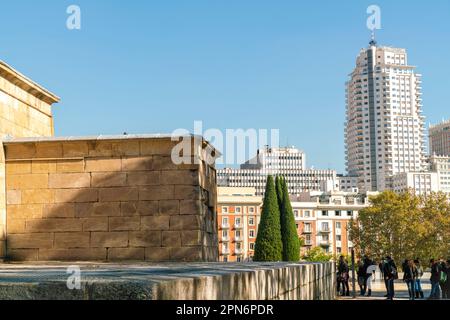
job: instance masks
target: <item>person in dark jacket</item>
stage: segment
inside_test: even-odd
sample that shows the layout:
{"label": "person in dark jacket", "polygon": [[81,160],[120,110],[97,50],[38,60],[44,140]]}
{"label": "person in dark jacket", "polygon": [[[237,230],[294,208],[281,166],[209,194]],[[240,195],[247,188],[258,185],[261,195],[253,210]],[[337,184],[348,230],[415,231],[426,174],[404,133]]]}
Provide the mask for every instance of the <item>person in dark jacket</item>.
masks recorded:
{"label": "person in dark jacket", "polygon": [[442,298],[445,299],[450,299],[450,260],[446,260],[444,264],[444,268],[443,268],[442,272],[444,272],[446,276],[446,279],[444,283],[443,284],[443,289]]}
{"label": "person in dark jacket", "polygon": [[407,285],[408,289],[409,297],[410,300],[414,300],[416,296],[415,295],[415,284],[416,280],[418,277],[418,271],[413,261],[414,260],[409,260],[405,263],[403,267],[404,277],[403,275],[403,280]]}
{"label": "person in dark jacket", "polygon": [[349,296],[350,296],[349,287],[349,268],[344,258],[344,256],[340,256],[339,260],[338,269],[338,281],[341,283],[342,287],[342,295]]}
{"label": "person in dark jacket", "polygon": [[393,259],[389,256],[387,256],[383,267],[383,272],[385,283],[387,290],[387,299],[389,300],[393,300],[395,293],[394,281],[398,278],[398,273],[397,268]]}
{"label": "person in dark jacket", "polygon": [[430,279],[431,285],[431,290],[430,295],[428,299],[440,299],[440,288],[439,284],[440,278],[441,266],[439,262],[432,259],[430,260],[431,275]]}
{"label": "person in dark jacket", "polygon": [[364,265],[362,261],[358,260],[357,265],[357,275],[358,283],[360,290],[360,296],[364,296],[365,294],[365,286],[366,276],[366,272],[364,269]]}

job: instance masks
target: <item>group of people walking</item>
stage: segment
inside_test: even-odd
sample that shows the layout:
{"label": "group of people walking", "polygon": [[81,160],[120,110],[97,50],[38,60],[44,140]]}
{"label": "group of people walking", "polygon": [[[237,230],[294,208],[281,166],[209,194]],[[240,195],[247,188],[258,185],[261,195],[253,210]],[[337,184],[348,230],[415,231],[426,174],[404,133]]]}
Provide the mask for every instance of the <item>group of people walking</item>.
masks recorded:
{"label": "group of people walking", "polygon": [[[450,299],[450,260],[441,259],[436,261],[432,259],[429,266],[431,275],[430,279],[431,285],[431,292],[428,299]],[[421,280],[424,273],[424,270],[419,259],[407,259],[402,263],[401,268],[403,272],[403,280],[407,285],[410,300],[421,299],[425,298],[422,286]],[[358,261],[356,272],[360,296],[372,296],[372,282],[374,278],[377,267],[376,263],[367,256],[364,256],[363,259]],[[385,297],[390,300],[393,300],[395,293],[395,280],[399,280],[399,272],[394,260],[389,255],[379,261],[378,267],[386,288],[386,293]],[[350,270],[344,256],[340,256],[337,268],[337,292],[342,296],[350,296],[349,286]]]}

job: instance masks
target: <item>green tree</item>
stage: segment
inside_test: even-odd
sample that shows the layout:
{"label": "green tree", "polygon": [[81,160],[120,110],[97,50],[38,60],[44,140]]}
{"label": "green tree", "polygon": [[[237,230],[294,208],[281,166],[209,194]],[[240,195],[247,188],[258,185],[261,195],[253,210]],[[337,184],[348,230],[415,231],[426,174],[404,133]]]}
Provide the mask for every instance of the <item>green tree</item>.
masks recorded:
{"label": "green tree", "polygon": [[289,194],[287,184],[285,180],[280,178],[281,190],[281,205],[280,209],[281,213],[281,232],[283,244],[283,261],[300,261],[300,242],[295,221],[295,219],[289,197]]}
{"label": "green tree", "polygon": [[278,203],[280,211],[281,211],[283,199],[283,182],[284,180],[282,176],[277,175],[275,179],[275,186],[277,195]]}
{"label": "green tree", "polygon": [[327,253],[320,247],[313,247],[315,248],[311,248],[303,257],[303,260],[311,262],[328,262],[332,260],[333,259],[333,255]]}
{"label": "green tree", "polygon": [[378,258],[388,255],[392,256],[396,261],[418,257],[425,261],[433,257],[446,256],[450,253],[450,205],[445,194],[436,193],[421,197],[415,195],[411,192],[397,194],[391,191],[387,191],[371,198],[371,206],[360,211],[357,219],[353,220],[350,227],[350,238],[354,242],[355,248],[360,256],[364,254]]}
{"label": "green tree", "polygon": [[281,261],[283,256],[283,249],[281,233],[280,214],[277,196],[273,179],[273,177],[269,175],[267,179],[265,194],[259,227],[257,237],[255,244],[255,252],[253,260],[256,261]]}

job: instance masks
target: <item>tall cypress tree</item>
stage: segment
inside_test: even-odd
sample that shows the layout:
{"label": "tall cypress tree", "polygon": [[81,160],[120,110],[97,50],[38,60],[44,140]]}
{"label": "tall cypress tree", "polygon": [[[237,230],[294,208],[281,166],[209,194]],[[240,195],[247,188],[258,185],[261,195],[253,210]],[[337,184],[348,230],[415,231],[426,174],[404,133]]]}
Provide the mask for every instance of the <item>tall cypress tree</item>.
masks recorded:
{"label": "tall cypress tree", "polygon": [[282,203],[283,201],[283,180],[284,180],[283,176],[279,176],[277,175],[275,180],[275,184],[277,196],[279,208],[280,212],[281,212]]}
{"label": "tall cypress tree", "polygon": [[289,197],[289,194],[286,181],[283,178],[282,185],[282,198],[283,196],[282,204],[280,209],[281,213],[281,230],[283,246],[283,261],[300,261],[300,240],[298,235],[296,226],[295,219]]}
{"label": "tall cypress tree", "polygon": [[253,260],[256,261],[281,261],[283,257],[283,252],[281,232],[280,215],[277,196],[273,178],[272,176],[268,176],[267,181],[261,217],[257,237],[255,244],[255,252]]}

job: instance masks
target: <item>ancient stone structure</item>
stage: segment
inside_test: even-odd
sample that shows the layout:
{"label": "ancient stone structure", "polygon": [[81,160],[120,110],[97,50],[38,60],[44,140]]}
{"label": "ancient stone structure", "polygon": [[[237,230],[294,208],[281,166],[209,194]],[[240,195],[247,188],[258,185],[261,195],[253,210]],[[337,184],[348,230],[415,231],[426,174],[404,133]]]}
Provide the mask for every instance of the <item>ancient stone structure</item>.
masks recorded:
{"label": "ancient stone structure", "polygon": [[[9,136],[20,137],[52,136],[54,131],[52,113],[52,104],[57,103],[59,98],[45,89],[24,76],[0,60],[0,138]],[[0,260],[4,257],[6,249],[6,210],[5,187],[5,171],[3,149],[0,141]]]}
{"label": "ancient stone structure", "polygon": [[165,261],[217,261],[218,249],[216,212],[216,172],[209,159],[214,152],[213,148],[199,136],[178,137],[189,143],[191,149],[189,155],[183,154],[186,164],[176,165],[171,161],[171,150],[178,142],[170,136],[154,135],[72,138],[54,138],[51,105],[60,99],[25,77],[4,63],[0,61],[0,131],[2,142],[0,149],[0,260],[4,259],[16,261],[94,260],[105,261],[128,260]]}
{"label": "ancient stone structure", "polygon": [[70,290],[67,286],[67,265],[34,266],[30,265],[0,265],[0,299],[24,299],[109,300],[131,299],[136,300],[270,300],[276,299],[305,300],[331,300],[335,298],[336,288],[334,263],[241,263],[237,264],[227,263],[182,263],[172,264],[135,264],[119,265],[115,264],[85,265],[79,265],[81,273],[81,285],[79,290]]}
{"label": "ancient stone structure", "polygon": [[186,137],[198,152],[192,152],[190,164],[175,165],[171,158],[172,148],[179,143],[168,136],[140,135],[65,139],[61,138],[34,138],[5,140],[7,212],[7,255],[11,260],[40,261],[71,260],[88,261],[146,260],[151,261],[218,261],[218,247],[216,211],[216,173],[214,168],[206,163],[209,144],[200,138]]}

